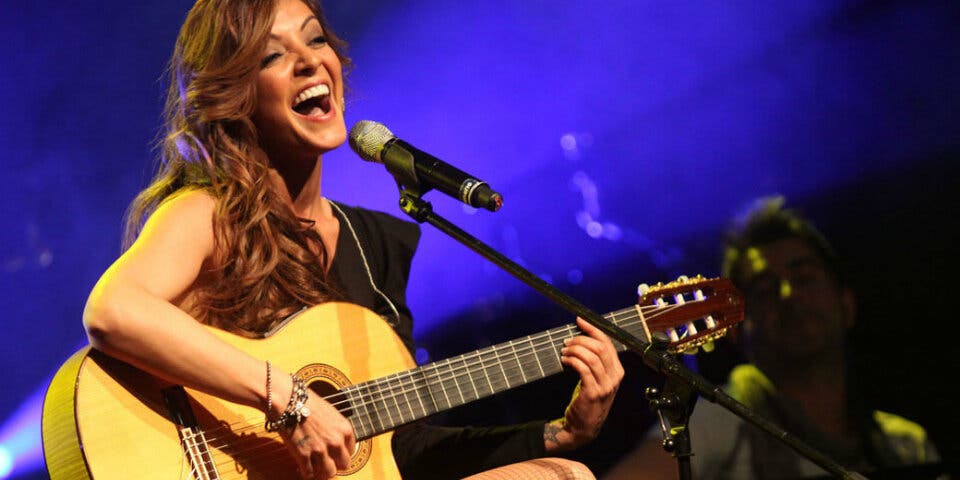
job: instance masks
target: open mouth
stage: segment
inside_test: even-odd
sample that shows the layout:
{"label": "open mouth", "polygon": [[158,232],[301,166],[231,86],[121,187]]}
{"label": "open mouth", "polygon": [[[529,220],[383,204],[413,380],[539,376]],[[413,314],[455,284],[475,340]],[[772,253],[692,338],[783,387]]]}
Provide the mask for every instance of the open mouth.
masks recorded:
{"label": "open mouth", "polygon": [[309,88],[301,92],[294,101],[293,110],[302,115],[309,116],[321,116],[331,111],[331,99],[329,86],[325,84],[321,84]]}

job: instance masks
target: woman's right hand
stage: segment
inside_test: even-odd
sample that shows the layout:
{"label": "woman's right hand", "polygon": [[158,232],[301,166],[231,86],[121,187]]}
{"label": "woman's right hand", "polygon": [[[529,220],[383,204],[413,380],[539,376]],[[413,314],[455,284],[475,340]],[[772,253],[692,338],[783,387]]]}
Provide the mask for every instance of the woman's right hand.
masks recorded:
{"label": "woman's right hand", "polygon": [[[312,391],[308,391],[308,399],[306,405],[310,413],[303,421],[292,429],[281,429],[281,436],[298,465],[300,474],[303,479],[320,479],[325,480],[335,477],[338,471],[347,468],[355,448],[355,440],[352,425],[335,407]],[[279,407],[280,413],[285,408],[285,404]]]}

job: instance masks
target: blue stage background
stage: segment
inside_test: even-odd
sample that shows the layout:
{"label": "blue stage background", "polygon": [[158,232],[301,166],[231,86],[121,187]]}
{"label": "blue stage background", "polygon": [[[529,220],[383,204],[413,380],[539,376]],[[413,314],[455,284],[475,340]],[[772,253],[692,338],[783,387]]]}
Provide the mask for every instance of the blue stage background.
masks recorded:
{"label": "blue stage background", "polygon": [[[605,311],[631,304],[637,283],[672,279],[680,274],[717,275],[720,233],[727,220],[762,195],[781,194],[814,217],[847,257],[863,304],[853,343],[861,380],[880,406],[924,421],[949,459],[956,458],[955,418],[946,380],[957,358],[949,353],[953,311],[960,118],[959,6],[952,1],[702,2],[496,0],[476,2],[354,0],[328,3],[328,17],[350,45],[355,68],[349,77],[348,124],[363,119],[379,120],[404,140],[485,179],[504,194],[506,204],[499,213],[475,212],[437,194],[428,195],[436,211],[590,306]],[[124,207],[153,172],[166,63],[179,25],[192,2],[40,1],[9,4],[0,18],[0,41],[7,48],[0,76],[0,149],[3,201],[0,205],[0,309],[6,316],[0,363],[5,374],[0,401],[0,478],[43,478],[39,434],[39,410],[44,387],[61,362],[85,342],[79,317],[87,294],[99,275],[117,255]],[[427,225],[415,262],[408,296],[417,320],[418,360],[435,359],[571,320],[519,283]],[[325,196],[401,215],[392,178],[378,165],[362,162],[346,147],[325,156]],[[448,415],[450,421],[509,421],[560,414],[570,377]],[[632,359],[631,370],[616,414],[621,428],[608,429],[603,445],[617,445],[588,459],[599,472],[626,450],[650,417],[632,392],[657,379]],[[729,359],[719,357],[700,364],[718,379]],[[537,397],[537,409],[524,406]]]}

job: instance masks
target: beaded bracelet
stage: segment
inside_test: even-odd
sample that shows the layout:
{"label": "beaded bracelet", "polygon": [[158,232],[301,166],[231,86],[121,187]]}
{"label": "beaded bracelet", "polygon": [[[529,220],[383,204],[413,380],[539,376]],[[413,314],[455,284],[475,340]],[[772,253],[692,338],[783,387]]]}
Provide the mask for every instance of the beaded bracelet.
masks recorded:
{"label": "beaded bracelet", "polygon": [[266,405],[265,412],[267,417],[269,418],[272,407],[272,400],[271,377],[271,365],[268,359],[266,362]]}
{"label": "beaded bracelet", "polygon": [[293,428],[304,421],[311,413],[309,409],[306,405],[308,398],[308,391],[305,383],[294,375],[291,375],[293,383],[293,390],[291,394],[290,400],[284,412],[274,419],[270,419],[268,411],[264,429],[269,432],[275,432],[281,429],[289,430]]}

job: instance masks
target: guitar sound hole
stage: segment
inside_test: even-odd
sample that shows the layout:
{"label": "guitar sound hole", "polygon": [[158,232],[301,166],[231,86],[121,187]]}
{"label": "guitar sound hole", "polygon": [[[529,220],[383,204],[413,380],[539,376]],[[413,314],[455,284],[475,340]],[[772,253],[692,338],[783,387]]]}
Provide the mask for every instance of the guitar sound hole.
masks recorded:
{"label": "guitar sound hole", "polygon": [[346,417],[350,417],[353,413],[348,400],[346,396],[339,392],[339,387],[321,378],[311,382],[308,387],[321,397],[325,399],[330,403]]}

